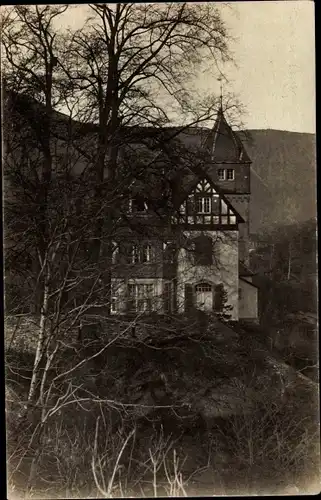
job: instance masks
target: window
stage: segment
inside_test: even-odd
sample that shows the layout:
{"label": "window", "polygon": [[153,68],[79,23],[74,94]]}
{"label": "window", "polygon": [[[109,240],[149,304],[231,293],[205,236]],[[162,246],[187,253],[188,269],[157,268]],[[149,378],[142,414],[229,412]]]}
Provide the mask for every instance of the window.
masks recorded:
{"label": "window", "polygon": [[142,261],[143,263],[147,263],[151,261],[152,259],[152,248],[150,244],[144,244],[142,249],[142,253],[141,258],[142,256]]}
{"label": "window", "polygon": [[117,311],[117,299],[116,297],[112,297],[111,300],[111,311],[112,313],[116,313]]}
{"label": "window", "polygon": [[113,265],[117,263],[129,264],[148,263],[153,260],[153,249],[151,244],[147,243],[139,244],[140,243],[131,244],[127,242],[123,242],[120,246],[117,246],[113,253],[112,258]]}
{"label": "window", "polygon": [[146,200],[143,196],[139,195],[136,195],[136,196],[131,199],[130,198],[129,211],[134,213],[141,212],[146,212],[148,209],[148,204]]}
{"label": "window", "polygon": [[138,263],[146,263],[151,262],[152,258],[152,248],[150,244],[144,244],[140,246],[136,244],[132,246],[132,256],[131,263],[135,264]]}
{"label": "window", "polygon": [[127,308],[129,312],[135,312],[136,310],[136,285],[130,284],[128,286],[128,291]]}
{"label": "window", "polygon": [[227,180],[234,180],[235,176],[235,170],[233,169],[227,169]]}
{"label": "window", "polygon": [[220,213],[220,200],[219,196],[215,195],[213,195],[212,204],[212,213],[215,215],[219,215]]}
{"label": "window", "polygon": [[206,283],[201,283],[197,285],[196,284],[195,291],[198,292],[211,292],[212,290],[212,286],[210,284]]}
{"label": "window", "polygon": [[133,246],[131,245],[127,242],[123,242],[120,244],[119,255],[119,262],[124,264],[127,263],[132,263],[133,259]]}
{"label": "window", "polygon": [[209,192],[211,191],[211,187],[208,181],[204,179],[199,182],[199,183],[196,187],[196,192]]}
{"label": "window", "polygon": [[195,305],[197,309],[205,311],[209,311],[213,309],[213,298],[212,285],[208,283],[204,282],[200,283],[195,286]]}
{"label": "window", "polygon": [[185,205],[185,201],[184,203],[180,205],[180,214],[185,214],[186,212]]}
{"label": "window", "polygon": [[225,179],[225,169],[218,169],[218,178],[220,181],[224,181]]}
{"label": "window", "polygon": [[112,255],[112,264],[116,264],[118,262],[119,254],[119,245],[118,247],[117,243],[113,242]]}
{"label": "window", "polygon": [[235,170],[233,169],[218,169],[218,179],[219,181],[230,180],[234,180],[235,178]]}
{"label": "window", "polygon": [[163,243],[163,258],[164,262],[168,264],[172,264],[175,262],[176,250],[176,246],[174,242],[165,242],[167,243]]}
{"label": "window", "polygon": [[110,308],[111,313],[117,313],[119,309],[119,301],[120,295],[119,297],[120,287],[114,282],[112,282],[111,289]]}
{"label": "window", "polygon": [[197,200],[197,213],[211,213],[211,198],[209,197],[198,197]]}
{"label": "window", "polygon": [[193,261],[194,265],[203,265],[205,266],[213,264],[213,248],[212,239],[207,236],[200,236],[195,238],[192,244]]}
{"label": "window", "polygon": [[154,293],[154,284],[128,284],[128,296],[127,307],[129,311],[134,312],[152,312],[152,301]]}
{"label": "window", "polygon": [[187,201],[187,212],[189,215],[194,213],[194,197],[193,195],[189,195]]}
{"label": "window", "polygon": [[172,311],[172,296],[173,298],[172,291],[172,283],[170,282],[168,282],[164,284],[164,312],[167,313],[171,313]]}
{"label": "window", "polygon": [[133,245],[132,250],[132,262],[133,264],[141,262],[140,261],[139,249],[137,245]]}

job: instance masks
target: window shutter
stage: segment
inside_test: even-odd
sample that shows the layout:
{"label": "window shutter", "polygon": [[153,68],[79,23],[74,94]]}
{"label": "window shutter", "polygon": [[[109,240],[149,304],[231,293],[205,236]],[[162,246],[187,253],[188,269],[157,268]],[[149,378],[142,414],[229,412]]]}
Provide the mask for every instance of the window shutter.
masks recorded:
{"label": "window shutter", "polygon": [[212,288],[212,307],[213,311],[216,311],[216,286],[213,285]]}
{"label": "window shutter", "polygon": [[185,312],[190,312],[193,308],[193,286],[189,284],[185,284]]}
{"label": "window shutter", "polygon": [[187,214],[189,215],[193,215],[194,213],[194,197],[190,195],[187,200]]}
{"label": "window shutter", "polygon": [[171,313],[171,300],[172,296],[171,289],[171,283],[165,283],[164,288],[164,309],[165,313]]}
{"label": "window shutter", "polygon": [[220,283],[214,287],[213,307],[213,308],[216,312],[220,312],[223,310],[224,302],[224,287],[222,283]]}
{"label": "window shutter", "polygon": [[136,309],[136,286],[132,284],[129,284],[127,288],[127,292],[126,303],[127,312],[130,313],[134,312]]}
{"label": "window shutter", "polygon": [[120,246],[120,261],[125,264],[126,263],[130,263],[132,258],[132,254],[131,253],[132,250],[131,245],[130,245],[126,242],[122,242]]}

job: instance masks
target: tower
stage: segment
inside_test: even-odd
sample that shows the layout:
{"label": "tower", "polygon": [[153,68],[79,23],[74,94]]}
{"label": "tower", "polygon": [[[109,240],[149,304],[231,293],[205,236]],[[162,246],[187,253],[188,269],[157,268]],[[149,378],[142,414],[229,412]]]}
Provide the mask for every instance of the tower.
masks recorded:
{"label": "tower", "polygon": [[206,145],[210,152],[210,161],[208,165],[208,170],[211,177],[224,193],[227,198],[245,221],[239,225],[239,259],[247,265],[249,262],[249,244],[250,222],[250,189],[251,161],[240,138],[232,129],[225,118],[221,101],[217,117],[213,128],[207,138]]}

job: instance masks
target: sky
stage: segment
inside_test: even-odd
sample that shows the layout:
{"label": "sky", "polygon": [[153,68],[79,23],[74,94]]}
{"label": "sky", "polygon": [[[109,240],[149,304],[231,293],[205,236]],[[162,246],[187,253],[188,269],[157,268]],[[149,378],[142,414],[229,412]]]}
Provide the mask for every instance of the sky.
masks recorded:
{"label": "sky", "polygon": [[[230,4],[219,4],[222,17],[233,40],[230,44],[230,49],[233,54],[236,65],[232,65],[222,68],[228,80],[223,86],[223,93],[234,93],[245,109],[242,118],[245,129],[273,129],[315,133],[315,52],[314,29],[314,2],[309,0],[266,1],[234,2]],[[77,28],[81,26],[88,11],[85,5],[79,5],[66,12],[64,20],[65,27]],[[220,85],[215,74],[211,72],[199,76],[194,79],[193,85],[202,91],[219,92]]]}
{"label": "sky", "polygon": [[228,73],[231,87],[240,98],[247,111],[244,120],[249,128],[274,128],[284,130],[315,133],[315,65],[314,16],[314,2],[308,0],[302,1],[285,1],[274,2],[267,1],[253,2],[235,2],[230,8],[223,8],[223,16],[232,36],[237,38],[232,47],[238,68],[232,68]]}

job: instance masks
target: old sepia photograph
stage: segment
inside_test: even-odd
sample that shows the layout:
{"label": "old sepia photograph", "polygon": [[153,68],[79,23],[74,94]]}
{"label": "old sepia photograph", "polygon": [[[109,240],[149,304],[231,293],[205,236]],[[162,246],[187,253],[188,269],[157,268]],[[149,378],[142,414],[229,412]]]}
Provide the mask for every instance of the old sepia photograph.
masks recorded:
{"label": "old sepia photograph", "polygon": [[3,212],[5,425],[6,497],[10,500],[180,497],[207,496],[314,495],[320,492],[320,451],[317,252],[315,81],[315,17],[313,1],[278,1],[111,3],[6,5],[1,7],[1,79]]}

